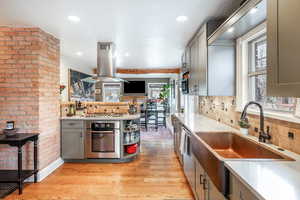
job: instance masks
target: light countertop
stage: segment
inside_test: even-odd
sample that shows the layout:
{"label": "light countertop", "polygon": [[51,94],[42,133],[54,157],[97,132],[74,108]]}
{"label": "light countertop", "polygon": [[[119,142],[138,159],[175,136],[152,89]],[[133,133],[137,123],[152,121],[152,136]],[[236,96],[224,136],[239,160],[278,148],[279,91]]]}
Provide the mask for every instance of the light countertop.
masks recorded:
{"label": "light countertop", "polygon": [[117,120],[115,121],[122,120],[132,120],[140,118],[140,114],[128,115],[130,114],[124,114],[126,115],[116,116],[103,116],[87,117],[76,116],[68,117],[61,117],[61,120]]}
{"label": "light countertop", "polygon": [[174,114],[188,130],[194,133],[199,132],[217,132],[230,131],[237,132],[237,130],[228,126],[224,124],[211,119],[199,114],[189,114],[187,115],[179,113]]}
{"label": "light countertop", "polygon": [[[225,165],[230,171],[233,174],[250,190],[256,195],[258,199],[263,200],[300,200],[300,155],[285,150],[284,152],[280,152],[294,159],[296,161],[276,161],[240,160],[235,160],[225,161]],[[202,115],[196,114],[182,115],[184,114],[174,114],[192,133],[198,132],[202,132],[230,131],[239,132],[239,131]],[[276,145],[263,144],[274,150],[278,151]],[[249,135],[249,139],[258,141],[258,139]]]}

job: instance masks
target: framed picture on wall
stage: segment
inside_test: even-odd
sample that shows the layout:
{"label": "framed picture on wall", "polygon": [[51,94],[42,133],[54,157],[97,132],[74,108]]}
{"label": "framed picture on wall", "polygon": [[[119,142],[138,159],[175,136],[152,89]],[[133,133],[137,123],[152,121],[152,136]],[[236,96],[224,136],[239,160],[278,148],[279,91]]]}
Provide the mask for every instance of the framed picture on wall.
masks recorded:
{"label": "framed picture on wall", "polygon": [[74,70],[70,69],[69,70],[69,96],[69,101],[95,101],[95,83],[94,81],[90,81],[88,78],[93,76]]}

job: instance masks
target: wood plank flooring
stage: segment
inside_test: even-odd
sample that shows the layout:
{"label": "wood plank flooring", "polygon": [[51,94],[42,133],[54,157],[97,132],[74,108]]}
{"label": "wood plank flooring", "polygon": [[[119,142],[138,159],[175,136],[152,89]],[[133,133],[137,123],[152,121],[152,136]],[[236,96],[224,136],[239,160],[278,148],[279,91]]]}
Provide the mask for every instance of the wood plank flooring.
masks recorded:
{"label": "wood plank flooring", "polygon": [[193,200],[192,194],[173,150],[173,142],[170,133],[165,129],[160,129],[159,132],[142,132],[142,150],[138,159],[131,163],[117,164],[78,163],[67,163],[63,165],[52,174],[40,183],[32,184],[27,184],[24,189],[23,195],[18,195],[17,191],[10,195],[4,200]]}

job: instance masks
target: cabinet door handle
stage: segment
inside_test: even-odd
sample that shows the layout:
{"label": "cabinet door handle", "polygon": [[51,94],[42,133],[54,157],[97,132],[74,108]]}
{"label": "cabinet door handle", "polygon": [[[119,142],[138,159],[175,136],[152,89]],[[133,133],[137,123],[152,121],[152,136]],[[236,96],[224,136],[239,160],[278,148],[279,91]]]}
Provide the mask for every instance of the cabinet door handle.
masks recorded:
{"label": "cabinet door handle", "polygon": [[244,198],[242,192],[240,190],[240,198],[238,199],[243,200],[244,200]]}
{"label": "cabinet door handle", "polygon": [[190,147],[191,149],[190,144],[191,146],[190,142],[190,138],[187,134],[187,155],[190,156],[191,154],[191,152]]}
{"label": "cabinet door handle", "polygon": [[203,184],[204,183],[203,179],[204,175],[200,174],[200,184]]}
{"label": "cabinet door handle", "polygon": [[207,190],[208,188],[207,186],[206,188],[207,184],[207,179],[204,178],[203,181],[203,190]]}

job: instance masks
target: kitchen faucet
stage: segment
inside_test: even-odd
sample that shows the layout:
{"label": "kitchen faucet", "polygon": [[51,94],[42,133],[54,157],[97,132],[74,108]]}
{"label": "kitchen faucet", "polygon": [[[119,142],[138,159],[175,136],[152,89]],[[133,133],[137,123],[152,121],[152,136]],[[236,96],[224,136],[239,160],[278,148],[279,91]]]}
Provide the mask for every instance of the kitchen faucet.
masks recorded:
{"label": "kitchen faucet", "polygon": [[250,101],[244,108],[243,113],[242,111],[241,118],[239,119],[244,120],[246,120],[247,110],[247,108],[251,105],[255,105],[259,108],[260,112],[260,125],[259,140],[260,142],[264,142],[265,144],[266,140],[270,140],[271,139],[271,135],[269,133],[269,127],[267,127],[267,132],[264,131],[264,119],[263,108],[259,103],[252,101]]}

